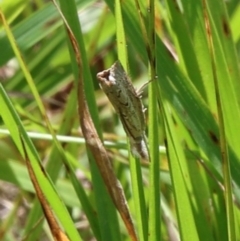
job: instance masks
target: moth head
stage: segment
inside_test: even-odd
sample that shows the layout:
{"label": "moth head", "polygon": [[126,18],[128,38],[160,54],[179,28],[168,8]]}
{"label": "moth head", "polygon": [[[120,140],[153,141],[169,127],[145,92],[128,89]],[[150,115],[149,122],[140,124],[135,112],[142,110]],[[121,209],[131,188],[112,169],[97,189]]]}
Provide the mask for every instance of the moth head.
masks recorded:
{"label": "moth head", "polygon": [[113,69],[113,65],[111,68],[98,73],[97,75],[97,79],[99,80],[101,87],[107,86],[105,87],[111,87],[111,86],[116,84],[116,82],[115,75]]}

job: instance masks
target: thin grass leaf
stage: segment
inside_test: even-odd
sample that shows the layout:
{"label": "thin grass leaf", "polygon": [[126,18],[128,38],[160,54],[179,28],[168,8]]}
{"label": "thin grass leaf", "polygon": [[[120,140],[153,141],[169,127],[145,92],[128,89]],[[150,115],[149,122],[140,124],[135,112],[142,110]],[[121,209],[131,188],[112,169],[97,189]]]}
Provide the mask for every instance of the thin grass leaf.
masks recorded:
{"label": "thin grass leaf", "polygon": [[[149,49],[148,53],[149,57],[149,79],[152,81],[149,85],[149,147],[151,159],[150,168],[150,181],[149,204],[149,240],[160,240],[161,235],[160,234],[161,227],[160,220],[161,220],[160,201],[161,193],[159,192],[160,188],[159,181],[160,177],[159,166],[160,162],[159,157],[159,138],[158,117],[159,119],[158,110],[158,100],[159,92],[156,80],[157,79],[156,60],[156,51],[155,42],[156,38],[155,25],[155,1],[150,1],[147,7],[148,11],[147,13],[148,19],[148,35],[150,36],[148,42]],[[147,36],[144,37],[147,38]],[[162,104],[159,105],[162,106]]]}
{"label": "thin grass leaf", "polygon": [[123,65],[124,69],[128,70],[128,59],[127,48],[126,50],[127,45],[123,23],[122,16],[121,4],[119,0],[116,0],[115,3],[115,12],[116,24],[117,44],[118,54],[118,58]]}
{"label": "thin grass leaf", "polygon": [[[138,234],[139,240],[144,241],[148,240],[147,239],[147,232],[148,234],[147,227],[148,229],[147,222],[146,207],[144,194],[143,189],[141,184],[142,182],[141,171],[140,167],[139,160],[138,158],[133,158],[133,157],[130,153],[130,168],[132,183],[133,194],[134,198],[135,208],[136,217]],[[122,60],[126,70],[127,68],[128,70],[128,57],[126,49],[127,44],[126,46],[125,32],[123,24],[122,9],[122,7],[123,9],[125,4],[120,5],[120,1],[116,0],[115,5],[115,11],[117,31],[117,44],[120,62]]]}

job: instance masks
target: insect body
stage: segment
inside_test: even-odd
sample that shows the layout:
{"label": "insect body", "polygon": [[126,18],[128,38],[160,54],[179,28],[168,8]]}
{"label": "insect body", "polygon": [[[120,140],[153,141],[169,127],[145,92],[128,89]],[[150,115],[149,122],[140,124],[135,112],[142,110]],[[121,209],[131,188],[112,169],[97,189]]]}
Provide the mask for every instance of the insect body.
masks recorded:
{"label": "insect body", "polygon": [[114,108],[118,114],[123,125],[125,131],[130,141],[131,149],[134,156],[140,157],[146,160],[149,160],[148,151],[146,143],[145,130],[145,122],[144,109],[141,101],[140,94],[136,92],[136,91],[129,79],[120,62],[117,61],[108,69],[98,73],[97,77],[103,90],[112,104]]}

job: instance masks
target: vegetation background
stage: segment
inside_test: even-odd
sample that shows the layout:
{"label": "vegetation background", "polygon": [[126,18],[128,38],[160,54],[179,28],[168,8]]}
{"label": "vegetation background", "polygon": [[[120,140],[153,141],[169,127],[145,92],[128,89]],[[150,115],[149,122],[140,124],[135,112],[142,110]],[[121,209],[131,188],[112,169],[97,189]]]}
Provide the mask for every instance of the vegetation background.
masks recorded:
{"label": "vegetation background", "polygon": [[[0,2],[1,23],[0,28],[0,138],[0,240],[55,240],[88,240],[114,241],[136,240],[229,241],[240,240],[240,133],[240,102],[239,39],[240,1],[206,0],[126,1],[60,0],[59,5],[77,41],[79,50],[74,52],[72,46],[73,39],[55,5],[50,1],[35,1],[16,0]],[[150,163],[135,159],[129,153],[124,131],[117,115],[98,84],[96,74],[112,65],[117,59],[121,60],[137,89],[150,78],[152,82],[144,90],[142,98],[146,110],[147,132],[151,159]],[[105,155],[101,146],[99,156],[92,150],[83,128],[79,128],[85,116],[81,108],[83,93],[85,94],[90,114],[99,135],[104,142],[113,166],[112,174],[107,170],[103,179],[99,160]],[[122,185],[126,202],[117,198],[113,202],[115,191],[115,175]],[[39,202],[55,215],[44,214]],[[59,221],[52,226],[50,219],[55,217]],[[79,89],[82,79],[85,87]],[[132,220],[124,219],[130,213]]]}

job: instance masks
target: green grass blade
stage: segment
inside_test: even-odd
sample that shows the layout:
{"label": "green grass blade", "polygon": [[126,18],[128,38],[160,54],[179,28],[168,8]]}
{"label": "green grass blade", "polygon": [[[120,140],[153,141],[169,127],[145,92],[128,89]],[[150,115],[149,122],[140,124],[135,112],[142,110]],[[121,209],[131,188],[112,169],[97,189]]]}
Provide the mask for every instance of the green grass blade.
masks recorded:
{"label": "green grass blade", "polygon": [[211,32],[211,28],[210,24],[209,17],[206,5],[206,2],[203,2],[204,8],[204,13],[206,25],[209,27],[209,32],[208,36],[209,46],[212,63],[213,74],[216,94],[216,99],[218,111],[219,126],[220,138],[220,144],[221,154],[223,166],[223,174],[225,190],[226,209],[228,228],[228,236],[229,240],[236,240],[235,225],[234,211],[233,206],[231,177],[230,170],[228,150],[228,146],[226,138],[226,133],[225,129],[226,125],[224,119],[224,115],[226,119],[227,113],[224,113],[223,108],[223,95],[220,90],[220,84],[217,73],[217,68],[216,59],[214,54],[215,50],[214,44]]}
{"label": "green grass blade", "polygon": [[186,159],[183,154],[181,146],[180,147],[178,138],[174,132],[174,127],[170,115],[167,111],[169,108],[166,103],[165,107],[166,129],[169,152],[169,158],[170,170],[174,192],[175,197],[176,201],[176,204],[178,219],[179,226],[181,238],[183,240],[196,240],[194,241],[200,240],[198,235],[193,213],[192,206],[189,197],[189,191],[188,186],[191,185],[188,179],[187,180],[188,173],[186,169]]}
{"label": "green grass blade", "polygon": [[[160,219],[161,221],[160,198],[161,192],[159,192],[160,188],[159,182],[160,178],[160,173],[159,169],[160,165],[159,156],[159,139],[158,110],[158,97],[161,98],[159,95],[157,82],[156,81],[157,77],[156,66],[156,53],[155,42],[156,38],[155,25],[155,1],[150,1],[147,7],[150,10],[147,12],[148,20],[149,24],[148,25],[149,44],[148,45],[150,50],[149,53],[149,77],[152,81],[149,85],[149,147],[151,159],[150,168],[150,179],[149,202],[149,241],[151,240],[154,241],[161,240],[160,229],[161,231]],[[144,37],[147,38],[147,36]]]}
{"label": "green grass blade", "polygon": [[132,157],[131,156],[130,164],[130,168],[132,184],[133,199],[136,218],[137,233],[140,241],[146,241],[147,239],[147,231],[148,227],[147,222],[147,216],[145,199],[142,182],[143,182],[141,175],[142,175],[141,169],[139,164],[139,160]]}

